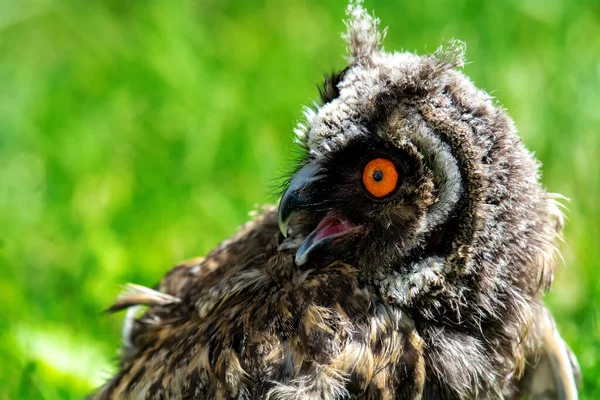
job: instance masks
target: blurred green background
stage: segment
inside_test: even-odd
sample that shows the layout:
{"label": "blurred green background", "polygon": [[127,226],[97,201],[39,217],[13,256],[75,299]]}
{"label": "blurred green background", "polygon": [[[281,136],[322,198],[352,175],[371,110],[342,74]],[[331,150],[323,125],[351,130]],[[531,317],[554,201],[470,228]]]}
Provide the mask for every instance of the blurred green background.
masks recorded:
{"label": "blurred green background", "polygon": [[[343,30],[345,1],[239,1],[227,0],[168,1],[0,0],[0,303],[0,399],[43,398],[80,398],[113,372],[122,315],[102,315],[125,281],[153,285],[175,262],[205,253],[243,222],[255,204],[274,201],[269,189],[287,168],[293,148],[292,128],[301,115],[301,106],[317,98],[316,84],[324,72],[344,66],[344,45],[339,35]],[[600,248],[600,2],[579,0],[447,1],[370,1],[366,2],[389,28],[385,48],[427,52],[453,37],[466,41],[470,63],[464,69],[477,85],[490,91],[515,119],[524,140],[543,163],[544,186],[571,198],[563,253],[566,267],[558,270],[554,290],[548,299],[564,335],[578,356],[584,373],[583,398],[600,398],[600,287],[597,277]]]}

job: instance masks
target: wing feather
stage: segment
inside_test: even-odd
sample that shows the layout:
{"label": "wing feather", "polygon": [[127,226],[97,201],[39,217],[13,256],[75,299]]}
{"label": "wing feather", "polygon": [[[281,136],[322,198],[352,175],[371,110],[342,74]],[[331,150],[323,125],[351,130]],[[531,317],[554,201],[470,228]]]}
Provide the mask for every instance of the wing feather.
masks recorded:
{"label": "wing feather", "polygon": [[561,336],[553,320],[548,314],[548,320],[542,329],[542,348],[536,363],[529,366],[525,373],[524,386],[529,399],[536,400],[578,400],[577,388],[581,378],[580,368],[573,353]]}
{"label": "wing feather", "polygon": [[130,283],[125,285],[124,289],[112,306],[107,309],[107,312],[115,312],[135,306],[164,306],[178,303],[181,301],[178,297],[136,284]]}

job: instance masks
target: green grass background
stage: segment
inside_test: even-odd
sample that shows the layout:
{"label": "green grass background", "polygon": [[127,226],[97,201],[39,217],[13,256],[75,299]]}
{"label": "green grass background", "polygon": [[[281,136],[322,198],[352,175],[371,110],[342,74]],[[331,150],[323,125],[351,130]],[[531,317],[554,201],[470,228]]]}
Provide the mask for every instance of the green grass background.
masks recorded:
{"label": "green grass background", "polygon": [[[122,0],[98,1],[0,0],[0,399],[54,398],[80,398],[113,372],[122,315],[102,315],[124,281],[152,285],[177,261],[200,255],[231,234],[257,203],[273,201],[269,188],[287,168],[292,150],[292,128],[301,115],[301,106],[317,98],[316,84],[324,72],[344,66],[344,45],[340,37],[345,6],[344,1]],[[566,267],[558,270],[553,293],[547,298],[562,332],[579,358],[584,374],[583,398],[600,399],[600,286],[597,278],[600,256],[600,2],[580,0],[438,1],[370,1],[366,2],[389,28],[385,48],[427,52],[453,37],[466,41],[470,63],[464,69],[477,85],[491,92],[515,119],[524,140],[542,162],[544,186],[570,198],[564,255]]]}

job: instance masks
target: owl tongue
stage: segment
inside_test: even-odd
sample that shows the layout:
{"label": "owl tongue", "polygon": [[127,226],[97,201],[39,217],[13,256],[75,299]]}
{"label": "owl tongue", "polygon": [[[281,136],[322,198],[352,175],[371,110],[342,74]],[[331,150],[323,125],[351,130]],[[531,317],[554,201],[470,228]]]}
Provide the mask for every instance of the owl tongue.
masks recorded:
{"label": "owl tongue", "polygon": [[325,217],[324,217],[313,231],[308,235],[300,246],[296,254],[296,265],[303,265],[307,261],[309,256],[312,251],[329,243],[335,238],[340,236],[355,229],[357,226],[345,217],[335,216],[330,213]]}
{"label": "owl tongue", "polygon": [[311,234],[313,241],[317,242],[328,237],[335,236],[344,233],[349,230],[350,230],[356,226],[347,219],[343,218],[335,217],[328,215],[322,220]]}

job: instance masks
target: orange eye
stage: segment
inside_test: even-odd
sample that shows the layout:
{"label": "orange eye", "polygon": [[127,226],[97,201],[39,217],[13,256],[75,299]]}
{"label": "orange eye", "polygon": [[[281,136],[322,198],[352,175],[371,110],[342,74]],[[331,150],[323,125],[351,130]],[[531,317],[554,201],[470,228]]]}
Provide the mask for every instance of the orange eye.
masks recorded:
{"label": "orange eye", "polygon": [[362,174],[363,184],[370,194],[376,197],[383,197],[391,193],[396,187],[398,179],[398,173],[394,164],[394,163],[387,159],[381,158],[375,158],[368,163],[365,167]]}

